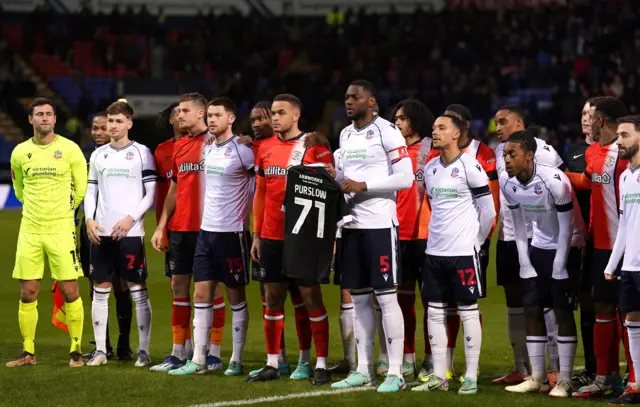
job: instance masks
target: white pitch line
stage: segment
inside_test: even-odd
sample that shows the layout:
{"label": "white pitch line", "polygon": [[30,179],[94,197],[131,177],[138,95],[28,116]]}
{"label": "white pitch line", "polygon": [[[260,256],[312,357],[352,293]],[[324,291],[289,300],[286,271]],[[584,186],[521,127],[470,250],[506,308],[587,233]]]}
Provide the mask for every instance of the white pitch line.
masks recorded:
{"label": "white pitch line", "polygon": [[[224,401],[204,404],[191,405],[187,407],[216,407],[239,406],[249,405],[274,402],[323,396],[328,396],[356,392],[371,391],[376,390],[376,387],[362,387],[337,390],[328,390],[308,392],[290,394],[277,396],[261,397],[249,399]],[[407,387],[413,387],[421,384],[417,382],[413,382],[411,383],[407,383]]]}
{"label": "white pitch line", "polygon": [[356,388],[352,388],[337,390],[328,390],[308,392],[290,394],[277,396],[261,397],[249,399],[217,402],[213,403],[193,405],[187,407],[214,407],[237,406],[249,405],[272,402],[314,397],[334,395],[355,392],[372,391],[377,389],[374,387],[358,387]]}

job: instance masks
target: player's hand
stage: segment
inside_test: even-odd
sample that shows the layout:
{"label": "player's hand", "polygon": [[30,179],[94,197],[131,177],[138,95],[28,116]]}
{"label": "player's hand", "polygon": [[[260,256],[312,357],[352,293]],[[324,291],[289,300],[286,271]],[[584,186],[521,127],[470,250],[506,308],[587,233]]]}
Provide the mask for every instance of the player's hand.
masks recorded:
{"label": "player's hand", "polygon": [[250,253],[252,258],[254,261],[259,262],[260,260],[260,237],[256,235],[254,235],[251,249]]}
{"label": "player's hand", "polygon": [[527,264],[529,265],[521,265],[520,268],[520,273],[519,271],[520,278],[525,279],[530,278],[537,277],[537,273],[534,268],[531,264]]}
{"label": "player's hand", "polygon": [[104,229],[92,219],[90,219],[86,221],[87,227],[87,234],[90,241],[95,244],[98,245],[100,244],[100,237],[99,232],[104,232]]}
{"label": "player's hand", "polygon": [[238,138],[238,144],[242,145],[246,145],[250,147],[251,147],[253,143],[253,139],[251,136],[243,135],[239,135]]}
{"label": "player's hand", "polygon": [[324,164],[324,166],[325,170],[331,175],[331,177],[335,179],[337,175],[336,169],[335,168],[332,164],[328,163]]}
{"label": "player's hand", "polygon": [[166,234],[164,229],[156,229],[151,239],[152,246],[156,251],[161,252],[168,252],[168,243],[166,238]]}
{"label": "player's hand", "polygon": [[604,273],[605,279],[609,281],[612,281],[617,279],[617,275],[616,270],[610,270],[609,268],[605,268]]}
{"label": "player's hand", "polygon": [[128,215],[122,219],[115,224],[112,230],[111,234],[115,240],[121,240],[122,238],[126,237],[128,233],[133,225],[134,219],[129,215]]}
{"label": "player's hand", "polygon": [[359,182],[347,179],[341,183],[340,187],[343,193],[355,193],[362,192],[367,190],[367,186],[365,182]]}
{"label": "player's hand", "polygon": [[305,139],[304,146],[306,148],[310,148],[316,145],[322,145],[329,146],[329,142],[327,137],[323,134],[318,132],[311,132],[313,133],[309,133]]}

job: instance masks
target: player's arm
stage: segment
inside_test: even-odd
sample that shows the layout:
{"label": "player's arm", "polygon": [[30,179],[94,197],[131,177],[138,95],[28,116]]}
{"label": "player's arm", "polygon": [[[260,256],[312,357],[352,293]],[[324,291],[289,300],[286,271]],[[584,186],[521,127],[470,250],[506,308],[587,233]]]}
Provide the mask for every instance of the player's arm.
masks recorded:
{"label": "player's arm", "polygon": [[418,228],[418,240],[425,240],[428,238],[429,228],[429,224],[431,216],[431,209],[429,199],[425,190],[424,196],[421,205],[419,209]]}
{"label": "player's arm", "polygon": [[412,185],[415,177],[413,171],[413,166],[407,151],[406,142],[399,130],[390,126],[382,130],[382,145],[391,164],[391,175],[370,180],[366,182],[366,190],[373,192],[393,192],[410,188]]}
{"label": "player's arm", "polygon": [[553,265],[553,272],[552,277],[555,279],[565,279],[569,277],[566,266],[572,239],[573,231],[573,196],[570,181],[558,170],[558,178],[553,178],[548,186],[553,196],[557,212],[559,227],[559,234],[557,247]]}
{"label": "player's arm", "polygon": [[15,149],[14,149],[11,155],[10,162],[13,188],[17,199],[22,203],[24,203],[23,191],[24,191],[22,167]]}
{"label": "player's arm", "polygon": [[624,198],[620,200],[619,211],[619,222],[616,237],[610,258],[604,271],[605,275],[605,278],[613,279],[617,271],[619,263],[623,257],[626,248],[627,224],[627,219],[625,212],[624,194],[622,190],[620,195]]}
{"label": "player's arm", "polygon": [[158,175],[153,157],[148,149],[142,149],[141,153],[142,157],[142,171],[141,171],[144,195],[138,206],[127,213],[127,216],[130,216],[134,222],[139,221],[150,208],[153,205],[156,194],[156,188]]}
{"label": "player's arm", "polygon": [[95,166],[96,152],[95,152],[90,156],[88,182],[84,202],[84,212],[87,229],[87,234],[90,241],[95,244],[100,244],[100,239],[99,232],[105,231],[95,222],[94,217],[96,212],[98,189],[98,172]]}
{"label": "player's arm", "polygon": [[161,215],[157,223],[156,229],[151,239],[151,242],[154,249],[158,251],[166,251],[168,250],[165,230],[170,219],[175,211],[176,206],[177,178],[178,171],[175,159],[175,150],[172,159],[172,169],[171,173],[172,175],[166,197],[165,198]]}
{"label": "player's arm", "polygon": [[[156,189],[155,203],[156,211],[156,221],[158,222],[161,216],[163,210],[164,202],[164,198],[161,193],[162,189],[158,186]],[[159,153],[158,148],[154,153],[154,159],[156,164],[156,168],[160,171],[161,165],[161,157]],[[158,176],[157,183],[164,183],[169,182],[163,174]]]}
{"label": "player's arm", "polygon": [[248,209],[251,213],[253,206],[253,199],[255,188],[255,158],[253,150],[250,146],[245,144],[246,145],[238,145],[238,151],[240,159],[242,165],[250,176],[249,191],[249,205]]}
{"label": "player's arm", "polygon": [[[489,179],[488,184],[490,188],[496,214],[500,214],[500,197],[498,177],[496,167],[496,156],[494,150],[493,150],[484,144],[481,144],[482,150],[478,157],[478,160],[481,164]],[[488,237],[491,238],[497,224],[497,215],[492,224]]]}
{"label": "player's arm", "polygon": [[529,256],[529,247],[526,220],[522,209],[519,204],[510,197],[506,189],[509,177],[505,171],[499,178],[501,191],[507,203],[507,210],[502,211],[507,216],[511,216],[512,220],[520,267],[520,278],[529,278],[536,277],[537,274],[531,263]]}
{"label": "player's arm", "polygon": [[487,174],[479,164],[475,164],[472,168],[467,168],[466,174],[468,186],[475,201],[478,214],[479,223],[478,240],[479,244],[483,244],[487,238],[494,224],[496,213],[491,191],[489,187],[489,178]]}
{"label": "player's arm", "polygon": [[70,165],[74,191],[74,209],[77,209],[80,205],[85,197],[87,191],[88,185],[87,163],[83,152],[76,144],[75,147],[72,151],[72,155]]}

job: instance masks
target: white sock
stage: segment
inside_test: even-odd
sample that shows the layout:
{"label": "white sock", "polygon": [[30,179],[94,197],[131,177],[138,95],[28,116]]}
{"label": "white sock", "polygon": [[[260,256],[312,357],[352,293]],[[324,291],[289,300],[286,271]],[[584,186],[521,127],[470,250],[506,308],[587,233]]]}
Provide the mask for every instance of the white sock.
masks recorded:
{"label": "white sock", "polygon": [[380,307],[382,316],[382,323],[385,335],[380,342],[385,342],[388,353],[389,367],[388,374],[402,378],[402,365],[404,350],[404,321],[402,311],[400,307],[395,289],[376,291],[376,298]]}
{"label": "white sock", "polygon": [[389,361],[386,339],[383,325],[382,312],[379,304],[373,303],[375,315],[376,330],[378,338],[379,351],[379,355],[378,360],[386,362],[388,365]]}
{"label": "white sock", "polygon": [[317,357],[317,359],[315,369],[327,369],[327,358],[325,357]]}
{"label": "white sock", "polygon": [[470,379],[477,380],[477,375],[482,339],[482,330],[480,322],[480,316],[478,304],[477,303],[472,305],[464,305],[459,306],[461,321],[463,326],[466,366],[466,370],[465,377]]}
{"label": "white sock", "polygon": [[542,383],[544,379],[546,371],[545,370],[545,361],[547,342],[547,336],[526,336],[527,346],[529,356],[532,370],[532,376],[537,380]]}
{"label": "white sock", "polygon": [[558,328],[554,311],[549,308],[544,308],[544,316],[547,333],[547,338],[548,342],[547,346],[547,350],[549,357],[548,371],[559,371],[559,358],[557,338],[558,336]]}
{"label": "white sock", "polygon": [[207,346],[210,341],[210,331],[213,320],[213,303],[194,303],[193,335],[194,345],[194,349],[193,362],[200,365],[206,365]]}
{"label": "white sock", "polygon": [[507,322],[509,339],[512,347],[514,358],[514,370],[522,374],[528,374],[527,364],[528,362],[528,355],[526,352],[526,321],[523,307],[508,307],[508,317]]}
{"label": "white sock", "polygon": [[[450,347],[448,343],[447,352],[447,369],[452,372],[456,371],[455,370],[454,365],[455,345],[458,338],[453,338],[453,342],[449,340],[452,338],[448,338],[449,341],[453,343],[454,346]],[[447,310],[447,322],[450,317],[454,317],[458,318],[458,307],[449,307]]]}
{"label": "white sock", "polygon": [[428,303],[428,327],[434,373],[440,379],[446,379],[446,375],[447,367],[446,358],[448,339],[447,335],[446,322],[447,309],[445,303]]}
{"label": "white sock", "polygon": [[130,289],[131,295],[136,307],[136,321],[138,326],[139,338],[139,350],[149,353],[149,347],[151,332],[151,307],[146,286],[138,286]]}
{"label": "white sock", "polygon": [[176,357],[180,359],[180,360],[184,360],[186,357],[186,348],[185,350],[186,342],[185,345],[175,344],[173,344],[171,355]]}
{"label": "white sock", "polygon": [[308,363],[310,362],[310,349],[302,349],[304,350],[300,350],[299,357],[299,362]]}
{"label": "white sock", "polygon": [[92,318],[94,334],[94,338],[96,342],[96,349],[105,353],[107,352],[106,346],[107,334],[106,334],[109,315],[109,296],[111,291],[111,287],[103,288],[93,286],[93,291],[94,289],[91,312],[92,310]]}
{"label": "white sock", "polygon": [[210,344],[208,355],[214,356],[220,359],[221,357],[221,349],[220,345],[218,345]]}
{"label": "white sock", "polygon": [[[629,349],[634,369],[640,369],[640,322],[630,321],[627,320],[625,323],[627,329],[629,341]],[[640,382],[640,380],[636,379],[635,389],[638,390]]]}
{"label": "white sock", "polygon": [[342,340],[343,342],[344,359],[348,361],[352,367],[356,365],[356,344],[354,330],[354,322],[353,320],[354,308],[353,304],[342,304],[341,307],[339,320]]}
{"label": "white sock", "polygon": [[245,301],[235,305],[231,305],[232,313],[232,335],[233,349],[231,358],[231,362],[235,362],[242,363],[243,352],[245,346],[249,320],[249,316],[247,302]]}
{"label": "white sock", "polygon": [[354,330],[356,338],[357,352],[357,372],[367,377],[373,377],[374,338],[375,334],[375,317],[372,302],[371,290],[370,292],[356,294],[352,293],[352,297],[354,306]]}
{"label": "white sock", "polygon": [[577,336],[557,336],[557,342],[559,354],[559,362],[560,380],[571,382],[572,378],[574,363],[578,341],[577,340]]}

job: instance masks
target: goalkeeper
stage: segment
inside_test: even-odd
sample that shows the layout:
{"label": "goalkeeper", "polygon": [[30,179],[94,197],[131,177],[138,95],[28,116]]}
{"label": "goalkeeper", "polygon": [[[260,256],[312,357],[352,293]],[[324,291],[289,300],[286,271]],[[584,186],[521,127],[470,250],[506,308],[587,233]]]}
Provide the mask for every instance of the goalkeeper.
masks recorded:
{"label": "goalkeeper", "polygon": [[83,200],[87,185],[87,166],[83,153],[77,144],[54,133],[56,114],[54,104],[46,98],[36,98],[29,107],[29,123],[33,126],[34,134],[32,138],[18,145],[11,154],[11,165],[13,185],[16,196],[23,204],[21,225],[18,237],[16,257],[13,278],[20,280],[21,287],[18,318],[23,341],[23,352],[5,366],[12,367],[35,364],[35,336],[38,319],[37,300],[47,257],[52,279],[57,280],[64,299],[71,345],[69,367],[78,367],[84,364],[80,350],[84,317],[84,311],[77,280],[82,274],[76,250],[74,211]]}

